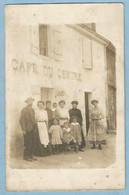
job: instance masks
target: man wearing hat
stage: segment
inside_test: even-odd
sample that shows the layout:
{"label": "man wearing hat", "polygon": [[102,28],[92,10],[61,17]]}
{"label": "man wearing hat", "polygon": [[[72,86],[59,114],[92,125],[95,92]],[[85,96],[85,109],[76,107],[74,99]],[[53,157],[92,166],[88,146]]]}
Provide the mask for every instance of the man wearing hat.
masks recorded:
{"label": "man wearing hat", "polygon": [[[83,118],[82,119],[81,109],[80,111],[77,107],[78,103],[78,101],[73,101],[71,102],[72,106],[72,109],[69,110],[70,122],[71,124],[73,116],[76,116],[77,118],[77,120],[80,125],[82,128],[82,124]],[[83,131],[81,127],[81,131],[82,140],[81,147],[84,147],[85,145],[85,141]]]}
{"label": "man wearing hat", "polygon": [[20,122],[21,128],[23,132],[24,140],[24,157],[23,155],[24,160],[30,161],[30,162],[34,160],[38,160],[33,158],[34,154],[35,146],[35,112],[33,108],[32,107],[32,106],[34,99],[30,97],[25,101],[27,105],[26,107],[22,109],[21,113]]}

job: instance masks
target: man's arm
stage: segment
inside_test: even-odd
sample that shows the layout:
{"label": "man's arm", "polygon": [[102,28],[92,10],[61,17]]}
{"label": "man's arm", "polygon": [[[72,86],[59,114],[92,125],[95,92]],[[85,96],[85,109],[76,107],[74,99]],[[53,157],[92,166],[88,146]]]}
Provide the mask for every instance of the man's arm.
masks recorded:
{"label": "man's arm", "polygon": [[80,109],[80,118],[81,124],[82,126],[83,119],[82,114]]}
{"label": "man's arm", "polygon": [[25,110],[24,108],[21,112],[20,123],[22,131],[26,131],[25,122]]}

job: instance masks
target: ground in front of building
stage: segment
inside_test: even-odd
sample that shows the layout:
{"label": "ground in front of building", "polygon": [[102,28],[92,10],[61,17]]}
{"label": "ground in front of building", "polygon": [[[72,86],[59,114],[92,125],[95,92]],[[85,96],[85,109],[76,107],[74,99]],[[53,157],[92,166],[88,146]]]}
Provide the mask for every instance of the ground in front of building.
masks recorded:
{"label": "ground in front of building", "polygon": [[69,151],[69,153],[65,154],[63,153],[58,155],[54,155],[43,157],[37,157],[37,161],[30,162],[26,161],[25,162],[22,158],[12,159],[11,160],[11,168],[24,169],[69,169],[88,168],[105,168],[115,163],[116,157],[115,159],[116,147],[116,136],[113,134],[107,134],[107,145],[103,145],[103,150],[97,150],[99,149],[92,150],[91,148],[91,144],[87,143],[86,147],[84,148],[84,152],[79,152],[76,154],[73,150]]}

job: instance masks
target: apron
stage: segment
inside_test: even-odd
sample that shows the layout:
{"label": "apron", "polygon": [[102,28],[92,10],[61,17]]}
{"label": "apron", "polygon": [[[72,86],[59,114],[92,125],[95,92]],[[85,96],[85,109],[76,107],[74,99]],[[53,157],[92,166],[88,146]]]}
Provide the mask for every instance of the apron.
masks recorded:
{"label": "apron", "polygon": [[49,142],[49,138],[47,129],[46,124],[45,122],[37,122],[37,123],[39,134],[41,144],[42,144],[46,147],[47,146]]}

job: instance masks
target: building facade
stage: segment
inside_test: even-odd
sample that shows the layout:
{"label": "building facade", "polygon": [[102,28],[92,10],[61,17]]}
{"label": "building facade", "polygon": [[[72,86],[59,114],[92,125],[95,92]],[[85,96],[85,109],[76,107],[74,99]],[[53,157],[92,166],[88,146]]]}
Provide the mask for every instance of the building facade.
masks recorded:
{"label": "building facade", "polygon": [[106,56],[107,61],[106,59],[107,65],[107,90],[108,92],[107,97],[108,101],[107,108],[107,114],[109,123],[109,127],[107,127],[111,130],[115,130],[116,128],[116,68],[115,64],[116,60],[116,52],[115,48],[110,41],[108,45],[106,48],[106,54],[107,58]]}
{"label": "building facade", "polygon": [[6,121],[11,121],[11,124],[6,123],[7,129],[10,133],[11,143],[11,156],[22,156],[23,146],[22,130],[21,132],[19,121],[21,109],[25,106],[25,99],[29,96],[35,97],[34,106],[35,109],[38,100],[58,102],[62,99],[66,101],[66,108],[71,109],[71,100],[77,100],[79,103],[78,107],[81,109],[83,116],[83,130],[86,137],[89,126],[89,112],[91,105],[90,100],[96,97],[99,101],[99,105],[103,110],[105,117],[104,123],[106,127],[106,115],[109,120],[110,128],[114,130],[116,127],[116,98],[115,69],[115,48],[108,40],[96,33],[95,25],[86,24],[64,25],[49,25],[36,23],[38,24],[34,26],[19,25],[18,23],[12,23],[7,26],[6,41],[6,73],[7,77],[6,88],[6,107],[9,111],[7,115]]}

